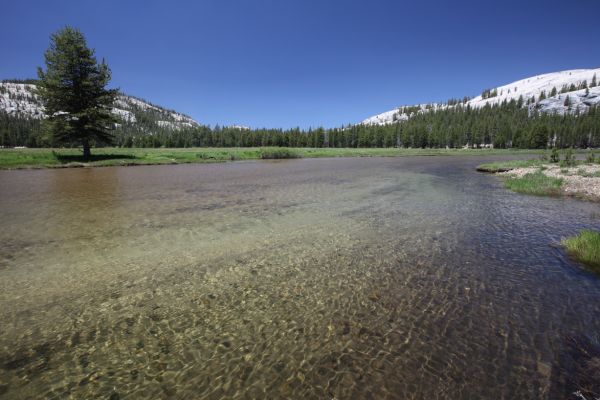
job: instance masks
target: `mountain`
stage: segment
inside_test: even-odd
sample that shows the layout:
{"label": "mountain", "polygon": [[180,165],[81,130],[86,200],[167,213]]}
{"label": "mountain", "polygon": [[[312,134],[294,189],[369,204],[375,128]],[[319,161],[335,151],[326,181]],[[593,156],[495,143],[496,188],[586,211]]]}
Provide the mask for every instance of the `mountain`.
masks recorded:
{"label": "mountain", "polygon": [[[138,131],[152,134],[154,131],[175,130],[199,126],[199,123],[187,115],[163,108],[141,99],[125,94],[118,94],[112,112],[120,118],[121,122],[118,126],[122,129],[126,127],[133,128]],[[0,85],[0,112],[4,112],[11,117],[23,119],[40,119],[44,118],[43,104],[35,93],[36,85],[30,81],[2,81]]]}
{"label": "mountain", "polygon": [[531,112],[549,113],[562,115],[585,112],[592,106],[600,104],[600,68],[594,69],[580,69],[563,71],[538,75],[513,82],[506,85],[484,90],[481,94],[473,98],[465,98],[461,100],[451,100],[446,103],[434,103],[400,107],[371,117],[361,121],[366,125],[383,125],[406,120],[417,114],[424,113],[434,110],[447,109],[460,105],[475,108],[481,108],[487,105],[494,105],[513,100],[522,102],[522,107],[528,107]]}

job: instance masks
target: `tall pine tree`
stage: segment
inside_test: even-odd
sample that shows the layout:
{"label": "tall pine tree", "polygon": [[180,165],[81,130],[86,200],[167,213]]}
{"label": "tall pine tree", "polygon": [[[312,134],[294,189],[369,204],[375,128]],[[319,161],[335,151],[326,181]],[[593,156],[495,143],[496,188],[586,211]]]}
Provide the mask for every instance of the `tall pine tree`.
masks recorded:
{"label": "tall pine tree", "polygon": [[91,155],[90,146],[95,143],[109,144],[113,142],[112,130],[117,119],[110,111],[117,93],[116,89],[105,89],[111,77],[110,69],[104,60],[99,64],[94,55],[94,50],[88,48],[83,34],[78,30],[67,26],[51,35],[51,43],[45,54],[46,72],[38,67],[38,75],[40,80],[38,93],[43,102],[47,118],[44,122],[44,129],[54,141],[73,144],[77,143],[82,145],[84,159],[89,159]]}

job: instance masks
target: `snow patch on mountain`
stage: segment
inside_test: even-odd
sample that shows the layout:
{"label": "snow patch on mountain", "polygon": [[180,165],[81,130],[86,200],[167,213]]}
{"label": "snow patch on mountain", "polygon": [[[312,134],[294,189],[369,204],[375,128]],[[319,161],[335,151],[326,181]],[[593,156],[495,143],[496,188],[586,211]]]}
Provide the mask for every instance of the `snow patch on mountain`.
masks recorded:
{"label": "snow patch on mountain", "polygon": [[[165,127],[176,130],[177,129],[199,126],[198,122],[186,115],[160,107],[132,96],[120,94],[116,98],[112,112],[124,123],[129,123],[133,124],[138,123],[135,113],[152,113],[156,115],[161,119],[155,122],[159,127]],[[36,85],[31,84],[4,82],[0,82],[0,110],[4,111],[10,115],[27,118],[32,118],[41,119],[45,117],[44,112],[44,108],[40,99],[35,93]]]}
{"label": "snow patch on mountain", "polygon": [[39,119],[44,116],[43,109],[41,102],[35,92],[36,86],[31,84],[11,83],[0,83],[0,110],[3,110],[11,115],[26,117],[30,117]]}
{"label": "snow patch on mountain", "polygon": [[[579,90],[562,94],[545,99],[538,102],[534,105],[530,105],[530,110],[536,109],[541,112],[546,113],[552,113],[562,115],[569,113],[584,113],[591,107],[600,105],[600,87],[594,87],[592,88]],[[567,98],[569,99],[567,103]]]}
{"label": "snow patch on mountain", "polygon": [[113,107],[112,112],[117,115],[120,119],[122,121],[130,123],[136,123],[137,121],[135,115],[131,112],[127,110],[119,108],[114,108]]}
{"label": "snow patch on mountain", "polygon": [[383,125],[396,122],[405,121],[414,116],[423,113],[435,110],[440,110],[449,107],[445,104],[431,103],[429,104],[419,104],[411,106],[405,106],[376,115],[366,119],[361,123],[368,125]]}
{"label": "snow patch on mountain", "polygon": [[251,130],[251,128],[247,126],[241,125],[230,125],[226,127],[231,129],[246,130]]}
{"label": "snow patch on mountain", "polygon": [[[539,75],[519,80],[512,83],[487,90],[488,96],[485,97],[481,94],[465,102],[458,103],[464,106],[469,106],[473,108],[480,108],[489,105],[501,104],[501,102],[522,99],[525,107],[528,100],[535,97],[534,103],[529,105],[530,109],[536,109],[541,112],[556,113],[563,115],[567,113],[584,112],[592,105],[598,104],[598,97],[600,90],[598,86],[589,89],[589,93],[584,89],[578,89],[585,82],[589,86],[596,75],[596,81],[600,83],[600,68],[594,69],[579,69],[556,72]],[[373,125],[382,125],[405,120],[416,114],[436,110],[454,107],[457,105],[437,104],[433,103],[401,107],[368,118],[362,121],[362,124]],[[572,97],[572,103],[565,106],[565,99],[567,95]],[[558,94],[552,96],[550,95],[555,87]],[[560,93],[563,89],[567,89],[568,93]],[[539,100],[543,92],[545,99]],[[405,110],[411,110],[408,114]]]}
{"label": "snow patch on mountain", "polygon": [[157,125],[161,127],[164,127],[174,129],[180,129],[184,127],[188,127],[189,128],[197,125],[198,124],[195,125],[189,122],[178,122],[180,121],[174,122],[170,121],[158,120],[160,121],[156,121]]}

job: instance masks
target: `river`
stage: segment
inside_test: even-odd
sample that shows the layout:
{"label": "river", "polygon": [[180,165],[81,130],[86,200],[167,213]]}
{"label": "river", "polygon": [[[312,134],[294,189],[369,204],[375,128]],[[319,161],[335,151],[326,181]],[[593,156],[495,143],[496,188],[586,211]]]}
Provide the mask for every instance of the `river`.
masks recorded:
{"label": "river", "polygon": [[95,398],[118,399],[267,398],[562,399],[589,385],[600,359],[600,278],[570,260],[559,245],[560,239],[584,228],[600,229],[600,206],[575,199],[527,196],[506,191],[497,177],[475,172],[475,165],[504,157],[396,157],[233,162],[220,164],[0,171],[0,399],[45,398]]}

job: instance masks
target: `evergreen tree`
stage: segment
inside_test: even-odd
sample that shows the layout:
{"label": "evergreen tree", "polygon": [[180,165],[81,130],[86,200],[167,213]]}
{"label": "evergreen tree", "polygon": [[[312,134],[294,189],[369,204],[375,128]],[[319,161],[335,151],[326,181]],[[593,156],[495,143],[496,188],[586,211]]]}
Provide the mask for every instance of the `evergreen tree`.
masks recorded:
{"label": "evergreen tree", "polygon": [[591,82],[590,87],[594,87],[598,85],[597,84],[596,74],[594,74]]}
{"label": "evergreen tree", "polygon": [[546,95],[545,91],[541,91],[539,99],[540,101],[546,99]]}
{"label": "evergreen tree", "polygon": [[539,124],[541,125],[536,125],[532,127],[529,138],[529,148],[546,148],[548,141],[548,130],[546,126]]}
{"label": "evergreen tree", "polygon": [[38,93],[44,104],[47,118],[44,122],[44,129],[56,142],[69,143],[78,143],[82,145],[84,158],[89,159],[91,155],[90,146],[96,142],[109,144],[113,142],[111,131],[117,119],[111,113],[111,108],[118,90],[109,90],[105,88],[111,77],[110,69],[104,61],[98,63],[94,55],[94,51],[88,48],[84,36],[79,30],[67,26],[51,35],[51,44],[45,54],[46,72],[38,67],[39,85]]}

